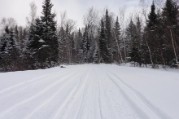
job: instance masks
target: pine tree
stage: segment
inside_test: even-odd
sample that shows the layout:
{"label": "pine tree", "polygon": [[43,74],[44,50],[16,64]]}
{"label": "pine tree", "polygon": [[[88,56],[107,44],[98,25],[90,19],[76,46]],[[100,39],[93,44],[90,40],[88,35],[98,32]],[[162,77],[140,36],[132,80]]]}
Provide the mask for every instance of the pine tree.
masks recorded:
{"label": "pine tree", "polygon": [[20,58],[17,42],[17,38],[16,40],[14,29],[12,28],[10,28],[7,26],[6,25],[5,32],[1,38],[1,42],[2,44],[0,50],[1,48],[0,52],[1,58],[0,57],[1,61],[0,61],[2,64],[3,70],[6,71],[12,71],[19,70],[18,63],[19,63],[18,60],[19,56]]}
{"label": "pine tree", "polygon": [[55,16],[56,15],[51,13],[51,10],[53,6],[50,0],[45,0],[45,2],[43,4],[43,10],[41,18],[37,18],[35,21],[35,23],[32,23],[30,27],[30,31],[28,47],[28,52],[29,56],[31,59],[30,61],[33,67],[31,68],[44,68],[53,66],[58,63],[58,43],[56,29],[56,23],[54,20]]}
{"label": "pine tree", "polygon": [[161,51],[159,46],[160,44],[159,39],[163,40],[161,39],[163,38],[159,38],[159,30],[160,26],[159,17],[156,12],[156,8],[154,2],[153,3],[151,6],[151,10],[150,13],[148,17],[147,26],[145,30],[146,30],[147,36],[146,41],[147,39],[146,43],[147,42],[149,53],[148,55],[150,56],[151,63],[155,68],[156,64],[160,64],[161,63],[161,59],[160,57]]}
{"label": "pine tree", "polygon": [[141,49],[140,50],[141,35],[140,37],[141,33],[141,28],[140,28],[141,26],[139,18],[137,18],[137,24],[134,24],[133,20],[131,20],[128,27],[126,32],[129,44],[129,51],[130,61],[133,61],[135,66],[135,63],[138,63],[141,67],[141,58],[140,51]]}
{"label": "pine tree", "polygon": [[7,48],[8,43],[9,45],[8,41],[10,41],[10,31],[7,25],[5,28],[5,34],[4,32],[1,38],[0,53],[0,60],[1,70],[7,70],[7,68],[6,68],[9,62],[6,61],[6,60],[8,57],[7,58],[8,52],[7,50],[6,52]]}
{"label": "pine tree", "polygon": [[100,60],[99,54],[99,50],[100,49],[96,48],[93,56],[93,63],[99,63],[99,58]]}
{"label": "pine tree", "polygon": [[43,56],[40,55],[43,53],[43,50],[45,46],[45,42],[42,38],[43,29],[41,20],[38,18],[36,19],[34,24],[31,24],[30,28],[29,39],[27,51],[28,57],[30,58],[29,63],[30,63],[32,67],[28,67],[33,69],[38,68],[44,68],[45,66],[44,61],[45,63],[46,56],[44,56],[44,60],[43,61]]}
{"label": "pine tree", "polygon": [[51,66],[53,66],[58,63],[58,42],[57,38],[56,21],[54,19],[56,15],[53,13],[52,12],[52,8],[53,6],[50,0],[45,0],[43,4],[43,10],[41,18],[42,26],[43,26],[42,28],[43,32],[42,33],[42,38],[44,42],[45,40],[44,51],[42,52],[46,52],[43,54],[46,55],[45,58],[47,64]]}
{"label": "pine tree", "polygon": [[88,62],[88,57],[89,59],[88,55],[89,49],[90,48],[89,41],[88,28],[86,25],[85,30],[83,36],[82,44],[83,56],[83,62],[86,62],[84,63]]}
{"label": "pine tree", "polygon": [[80,29],[79,29],[77,37],[77,47],[76,45],[77,49],[76,49],[78,54],[77,58],[78,56],[77,60],[79,60],[76,62],[81,63],[83,62],[83,36]]}
{"label": "pine tree", "polygon": [[99,45],[99,50],[100,62],[103,63],[111,63],[112,62],[111,59],[108,47],[105,33],[105,29],[103,20],[101,20],[101,28],[100,32]]}
{"label": "pine tree", "polygon": [[170,64],[170,66],[173,60],[176,64],[178,61],[178,55],[179,51],[177,46],[179,45],[179,42],[178,44],[177,40],[179,36],[179,33],[177,29],[179,28],[178,21],[178,8],[176,3],[172,0],[166,0],[165,7],[163,9],[162,15],[163,25],[163,29],[165,33],[164,35],[165,39],[164,40],[165,48],[165,52],[164,56],[166,60],[166,64]]}
{"label": "pine tree", "polygon": [[58,37],[59,47],[58,46],[59,50],[59,62],[62,63],[67,63],[67,59],[68,61],[67,56],[67,37],[65,29],[62,27],[61,27],[59,31]]}
{"label": "pine tree", "polygon": [[121,62],[122,64],[123,60],[121,49],[121,41],[120,34],[121,36],[120,31],[120,27],[118,18],[117,16],[114,28],[114,35],[113,33],[115,41],[114,44],[115,45],[114,48],[115,49],[114,52],[114,56],[113,56],[116,60],[117,62]]}
{"label": "pine tree", "polygon": [[136,38],[136,27],[132,19],[131,20],[126,30],[126,35],[127,41],[126,42],[128,46],[127,51],[129,54],[133,48],[134,46],[135,48]]}
{"label": "pine tree", "polygon": [[178,8],[177,3],[172,0],[166,0],[165,7],[163,9],[163,19],[167,26],[170,27],[168,26],[175,28],[176,28],[177,22]]}
{"label": "pine tree", "polygon": [[139,65],[140,67],[142,64],[142,56],[141,58],[142,51],[141,47],[142,43],[141,45],[142,41],[142,25],[139,17],[137,17],[136,20],[137,20],[136,27],[136,41],[134,42],[135,46],[133,46],[133,54],[135,54],[135,59],[134,57],[135,63],[136,61]]}
{"label": "pine tree", "polygon": [[151,10],[149,14],[147,23],[147,27],[151,30],[155,29],[156,26],[158,22],[157,19],[156,8],[154,2],[153,3],[151,6]]}
{"label": "pine tree", "polygon": [[104,26],[105,30],[105,38],[107,43],[106,46],[107,44],[108,54],[109,55],[108,58],[109,62],[112,62],[113,58],[112,60],[113,55],[112,57],[113,51],[113,45],[112,32],[112,28],[111,19],[109,15],[108,11],[106,8],[105,21],[105,28]]}

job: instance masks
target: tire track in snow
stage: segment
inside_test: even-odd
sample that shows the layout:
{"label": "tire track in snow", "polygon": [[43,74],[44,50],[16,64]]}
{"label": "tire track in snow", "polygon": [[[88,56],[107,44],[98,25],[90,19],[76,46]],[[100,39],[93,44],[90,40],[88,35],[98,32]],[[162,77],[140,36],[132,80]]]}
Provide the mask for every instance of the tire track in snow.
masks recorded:
{"label": "tire track in snow", "polygon": [[[57,110],[54,115],[52,119],[60,119],[58,118],[63,119],[63,117],[64,113],[63,113],[60,115],[61,111],[62,112],[65,107],[69,107],[67,106],[69,105],[72,98],[73,96],[74,98],[81,86],[82,80],[81,82],[82,78],[87,74],[85,73],[84,72],[87,72],[84,70],[83,73],[80,73],[81,74],[85,74],[81,76],[80,79],[77,80],[80,80],[79,84],[71,90],[71,91],[67,96],[63,103],[62,104]],[[88,73],[86,77],[85,80],[88,76]],[[59,114],[60,116],[59,118]]]}
{"label": "tire track in snow", "polygon": [[[31,86],[35,87],[33,86],[38,87],[35,85],[41,84],[42,81],[44,88],[47,84],[47,86],[51,84],[49,83],[53,83],[53,81],[56,80],[55,78],[57,75],[54,76],[50,76],[45,78],[40,79],[42,78],[36,80],[36,81],[31,82],[33,83],[27,83],[26,85],[26,83],[22,85],[17,87],[11,91],[7,91],[9,92],[7,93],[4,94],[4,93],[0,95],[0,100],[3,100],[10,97],[10,96],[15,95],[20,92],[25,91],[29,88],[31,88]],[[49,80],[49,78],[52,79],[53,79],[53,80]],[[40,88],[37,90],[42,90]],[[61,75],[62,78],[64,75]],[[58,77],[60,77],[59,75]]]}
{"label": "tire track in snow", "polygon": [[[123,103],[120,101],[125,101],[123,97],[124,96],[120,94],[118,90],[118,86],[117,88],[112,81],[109,78],[106,74],[106,71],[100,67],[98,70],[98,73],[102,74],[97,77],[100,81],[100,88],[101,96],[99,97],[102,97],[100,102],[102,111],[102,118],[105,119],[131,119],[132,116],[132,119],[138,119],[133,111],[130,113],[131,109],[130,111],[131,108],[126,108],[130,110],[124,110],[124,107],[129,106],[125,104],[127,103]],[[132,115],[133,114],[135,115]]]}
{"label": "tire track in snow", "polygon": [[[79,100],[80,96],[82,96],[82,98],[85,92],[86,85],[88,85],[88,82],[87,84],[89,76],[91,71],[91,69],[89,69],[83,74],[85,74],[82,78],[81,76],[80,83],[79,82],[78,86],[79,84],[78,91],[76,91],[74,97],[73,95],[74,99],[76,96],[76,99],[75,99],[70,102],[70,104],[68,104],[67,109],[68,110],[73,108],[75,101],[80,100],[80,98]],[[62,116],[61,119],[65,119],[70,119],[70,117],[68,118],[69,114],[69,111],[66,111],[66,115]],[[81,104],[82,104],[84,100],[81,100],[80,102],[80,106],[81,108]]]}
{"label": "tire track in snow", "polygon": [[[97,105],[96,103],[97,108],[99,108],[99,109],[95,111],[99,111],[99,112],[99,116],[98,119],[103,119],[102,114],[101,104],[100,95],[101,97],[99,90],[100,92],[99,86],[99,82],[97,78],[94,79],[93,77],[88,77],[87,80],[85,89],[84,89],[80,105],[79,109],[75,117],[75,119],[84,119],[82,116],[82,114],[85,114],[85,112],[81,112],[85,110],[85,106],[86,108],[90,108],[88,107],[89,105],[92,106],[89,102],[85,102],[89,99],[86,98],[90,95],[91,92],[93,95],[94,96],[95,96],[94,93],[90,91],[92,90],[90,89],[91,87],[92,86],[96,85],[96,92],[95,92],[97,95],[96,101]],[[90,76],[97,76],[96,71],[96,69],[92,69],[92,70],[93,71],[89,72]],[[97,115],[93,114],[94,117],[97,118],[97,117],[94,116],[97,116],[98,114],[96,113]],[[87,117],[85,118],[90,118],[88,117]],[[94,98],[93,96],[92,98]]]}
{"label": "tire track in snow", "polygon": [[[99,119],[104,119],[105,117],[103,115],[102,102],[102,98],[106,98],[104,97],[102,97],[101,92],[101,80],[100,73],[101,75],[99,68],[95,67],[93,67],[93,70],[91,79],[92,79],[89,87],[89,91],[88,94],[89,92],[88,97],[90,97],[88,98],[93,97],[90,99],[94,101],[92,102],[89,100],[90,103],[87,102],[86,106],[87,105],[89,109],[94,109],[93,113],[90,113],[92,114],[90,115],[89,114],[90,118]],[[90,107],[93,106],[92,108]],[[92,115],[93,115],[95,116],[91,116]]]}
{"label": "tire track in snow", "polygon": [[[81,101],[79,109],[76,115],[75,119],[81,119],[81,114],[84,107],[84,104],[86,97],[85,95],[87,90],[89,87],[89,80],[91,80],[87,78],[86,81],[87,79],[86,85],[88,86],[85,87],[83,92]],[[89,73],[90,75],[91,70]]]}
{"label": "tire track in snow", "polygon": [[[44,80],[50,78],[48,77],[52,78],[49,76],[52,76],[58,72],[54,72],[56,73],[50,73],[45,75],[39,76],[35,78],[30,79],[26,81],[18,83],[7,88],[0,90],[0,95],[6,94],[10,94],[8,92],[12,93],[16,90],[13,89],[18,89],[16,88],[23,86],[21,87],[26,86],[26,84],[32,83],[38,81]],[[67,70],[64,70],[60,73],[62,74]],[[0,97],[2,97],[1,95]]]}
{"label": "tire track in snow", "polygon": [[[101,119],[103,119],[102,109],[102,105],[101,102],[102,104],[101,97],[101,79],[100,78],[96,79],[98,80],[98,99],[99,107],[100,115]],[[97,72],[96,70],[95,73]],[[96,75],[97,77],[97,74]]]}
{"label": "tire track in snow", "polygon": [[[87,118],[92,119],[90,118],[97,119],[104,119],[103,114],[101,98],[105,98],[103,97],[101,97],[101,84],[99,76],[100,75],[99,70],[97,67],[93,67],[93,70],[91,75],[93,76],[89,78],[91,78],[90,84],[89,85],[88,83],[89,87],[87,98],[86,100],[88,100],[84,106],[86,105],[87,109],[86,107],[86,113],[91,110],[91,113],[87,114],[89,117]],[[83,119],[86,117],[82,118]]]}
{"label": "tire track in snow", "polygon": [[[66,75],[68,75],[68,72],[64,72],[64,73],[57,74],[53,76],[47,77],[46,79],[38,81],[37,79],[37,81],[30,84],[25,85],[25,83],[23,87],[18,87],[21,89],[14,89],[12,92],[14,93],[9,92],[8,94],[4,94],[3,96],[0,96],[0,105],[4,106],[4,110],[3,108],[1,108],[0,113],[16,104],[17,103],[22,102],[22,101],[27,99],[33,96],[37,93],[41,91],[45,88],[49,86],[55,82],[60,81],[58,80],[63,80],[62,78]],[[11,102],[10,100],[8,104],[6,100],[9,100],[7,99],[11,99]],[[48,94],[53,94],[54,92],[50,93]],[[44,101],[46,98],[45,96]],[[15,98],[15,99],[12,98],[16,97]],[[36,102],[37,101],[33,102],[36,103]],[[59,79],[57,78],[60,77]],[[40,101],[39,103],[41,103]],[[48,99],[48,96],[47,97]]]}
{"label": "tire track in snow", "polygon": [[[101,98],[102,96],[103,98],[102,99],[100,98],[99,101],[99,107],[101,108],[100,111],[102,119],[104,119],[104,117],[107,118],[109,117],[107,116],[109,113],[110,111],[110,115],[111,119],[114,119],[111,114],[113,113],[111,113],[112,109],[111,111],[111,105],[109,105],[110,101],[110,100],[108,99],[112,97],[109,97],[103,93],[106,93],[103,85],[105,84],[102,85],[102,83],[104,83],[106,79],[107,78],[103,75],[102,76],[98,77],[100,76],[97,77],[99,81],[99,85],[98,83],[99,87],[98,85],[99,89],[99,94]],[[103,116],[103,109],[105,113],[105,109],[107,106],[108,110],[108,114],[106,115],[104,114]],[[100,71],[102,75],[103,74],[105,72],[100,70],[102,69],[99,69],[98,72]],[[102,103],[107,102],[104,104]],[[104,79],[103,80],[103,81],[100,80]],[[106,89],[106,86],[105,87]],[[106,116],[108,117],[105,117]]]}
{"label": "tire track in snow", "polygon": [[120,85],[113,79],[115,78],[112,78],[111,74],[108,73],[110,72],[104,71],[106,72],[106,76],[107,76],[109,80],[111,80],[113,84],[117,86],[120,92],[124,98],[124,100],[125,98],[128,103],[137,114],[141,119],[151,119],[137,104],[133,101],[134,100],[130,98],[124,90],[125,89],[122,89]]}
{"label": "tire track in snow", "polygon": [[103,119],[102,109],[101,98],[101,85],[100,87],[101,83],[100,78],[98,81],[99,96],[98,97],[99,108],[100,114],[101,119]]}
{"label": "tire track in snow", "polygon": [[[69,75],[69,74],[65,77],[64,77],[60,80],[58,80],[54,82],[52,82],[54,83],[50,85],[44,89],[40,91],[34,95],[16,104],[11,107],[0,113],[0,118],[5,116],[7,114],[11,112],[9,111],[11,111],[22,105],[23,105],[39,97],[44,94],[52,88],[58,85],[60,85],[58,84],[64,81],[70,77],[74,75],[77,76],[79,75],[76,75],[76,72],[78,71],[74,72],[73,73]],[[59,76],[60,75],[55,75],[57,76],[52,78],[58,78]],[[49,80],[51,80],[50,78]]]}
{"label": "tire track in snow", "polygon": [[[71,76],[68,80],[67,78],[68,81],[64,82],[61,87],[59,84],[59,88],[60,87],[57,92],[55,92],[52,96],[45,100],[44,101],[43,103],[38,106],[29,114],[24,118],[22,119],[30,119],[37,111],[41,110],[41,109],[44,105],[48,105],[49,103],[53,101],[53,98],[54,100],[56,96],[59,95],[59,94],[62,90],[63,89],[67,87],[69,83],[69,82],[72,83],[74,82],[70,82],[71,80]],[[77,78],[76,76],[75,78]]]}
{"label": "tire track in snow", "polygon": [[114,77],[119,80],[121,84],[123,84],[126,88],[127,86],[128,90],[130,90],[136,97],[136,99],[137,97],[139,101],[144,103],[144,105],[146,105],[150,110],[152,112],[159,118],[162,119],[172,119],[170,116],[160,110],[158,107],[154,106],[154,104],[153,104],[143,95],[138,91],[125,82],[116,74],[111,72],[111,75],[112,73]]}

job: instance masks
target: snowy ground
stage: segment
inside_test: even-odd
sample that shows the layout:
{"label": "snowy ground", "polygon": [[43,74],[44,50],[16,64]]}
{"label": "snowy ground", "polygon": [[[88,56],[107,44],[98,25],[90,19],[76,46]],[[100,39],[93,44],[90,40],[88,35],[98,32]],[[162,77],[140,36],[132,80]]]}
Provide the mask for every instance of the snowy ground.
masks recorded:
{"label": "snowy ground", "polygon": [[66,68],[54,68],[43,70],[8,73],[0,73],[0,119],[179,119],[179,72],[164,71],[151,69],[137,68],[113,65],[80,65],[66,66]]}

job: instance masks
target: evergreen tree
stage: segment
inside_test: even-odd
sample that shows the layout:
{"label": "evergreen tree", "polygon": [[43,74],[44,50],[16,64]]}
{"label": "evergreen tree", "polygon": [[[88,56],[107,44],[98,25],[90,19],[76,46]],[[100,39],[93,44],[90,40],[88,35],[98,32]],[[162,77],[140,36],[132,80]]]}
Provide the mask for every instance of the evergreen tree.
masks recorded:
{"label": "evergreen tree", "polygon": [[43,4],[43,10],[41,18],[42,26],[42,30],[43,30],[42,34],[42,38],[45,43],[44,47],[43,52],[46,52],[43,54],[47,56],[44,56],[45,58],[46,63],[51,66],[55,66],[53,65],[57,64],[58,60],[58,42],[57,38],[56,21],[54,19],[56,15],[53,12],[52,14],[52,10],[53,4],[52,6],[51,0],[45,0]]}
{"label": "evergreen tree", "polygon": [[116,62],[121,62],[122,64],[123,60],[121,49],[121,41],[120,34],[121,36],[120,29],[120,25],[118,19],[118,18],[117,16],[114,28],[114,35],[113,33],[114,37],[114,41],[115,40],[114,44],[114,48],[113,55],[114,60],[118,61]]}
{"label": "evergreen tree", "polygon": [[164,56],[166,60],[166,64],[172,64],[170,63],[174,60],[175,63],[179,62],[178,61],[178,56],[179,50],[177,50],[179,44],[177,40],[179,36],[178,33],[179,35],[178,27],[179,29],[178,20],[178,7],[176,3],[172,0],[166,0],[165,7],[163,9],[162,15],[163,25],[163,29],[165,33],[163,37],[164,37],[165,51],[165,52]]}
{"label": "evergreen tree", "polygon": [[148,45],[149,49],[149,53],[151,53],[147,55],[150,55],[151,60],[153,64],[153,68],[156,64],[160,64],[161,63],[160,58],[160,54],[159,39],[163,39],[161,38],[159,38],[159,27],[160,29],[159,17],[156,12],[156,8],[154,2],[153,3],[151,6],[151,10],[150,13],[148,17],[147,26],[146,30],[145,28],[147,35],[147,40],[146,38]]}
{"label": "evergreen tree", "polygon": [[142,64],[142,56],[141,58],[142,51],[141,47],[142,43],[142,25],[139,17],[137,17],[136,21],[137,19],[136,28],[136,40],[134,44],[135,44],[135,47],[132,48],[134,48],[133,51],[135,55],[135,63],[136,61],[139,65],[140,67]]}
{"label": "evergreen tree", "polygon": [[111,17],[109,15],[108,11],[106,8],[105,21],[105,28],[104,26],[105,30],[105,38],[107,43],[106,46],[107,44],[108,54],[109,55],[108,58],[109,62],[112,62],[113,46],[112,32],[112,28]]}
{"label": "evergreen tree", "polygon": [[128,48],[127,52],[130,53],[132,50],[134,46],[135,48],[136,43],[135,45],[136,41],[136,37],[137,39],[136,34],[137,36],[136,31],[136,27],[132,19],[131,20],[126,30],[126,36],[127,40],[126,43],[128,46],[127,50]]}
{"label": "evergreen tree", "polygon": [[127,31],[126,35],[127,33],[127,38],[128,38],[130,43],[129,50],[130,61],[133,61],[135,66],[135,63],[138,63],[141,67],[141,52],[140,54],[141,48],[140,50],[141,46],[140,47],[141,39],[141,26],[139,18],[137,18],[137,24],[134,24],[132,20],[131,21],[128,27],[126,33]]}
{"label": "evergreen tree", "polygon": [[158,22],[157,18],[156,9],[154,2],[153,3],[151,6],[151,10],[148,17],[147,26],[150,30],[153,30],[156,26]]}
{"label": "evergreen tree", "polygon": [[1,59],[0,57],[2,65],[1,67],[2,67],[4,71],[14,71],[19,70],[18,63],[19,63],[18,60],[19,56],[20,58],[17,42],[17,40],[15,36],[15,32],[13,28],[10,28],[7,26],[6,25],[5,32],[1,38],[1,42],[2,44],[0,49],[2,50],[0,51]]}
{"label": "evergreen tree", "polygon": [[89,38],[88,32],[88,28],[86,25],[85,30],[83,36],[82,44],[83,56],[83,62],[88,62],[89,59],[87,58],[89,58],[88,55],[90,49]]}
{"label": "evergreen tree", "polygon": [[79,28],[77,39],[77,47],[78,57],[77,60],[78,58],[78,63],[82,63],[83,61],[83,36],[80,29]]}
{"label": "evergreen tree", "polygon": [[33,69],[38,68],[44,68],[45,66],[44,62],[45,62],[46,54],[44,57],[44,61],[43,59],[43,54],[42,56],[43,50],[46,46],[45,47],[45,42],[42,38],[43,29],[41,20],[38,17],[35,21],[35,24],[31,24],[30,29],[29,38],[27,54],[29,55],[26,55],[30,58],[29,63],[30,63],[32,67],[28,67]]}
{"label": "evergreen tree", "polygon": [[112,62],[111,59],[108,47],[105,33],[105,29],[103,20],[101,20],[101,28],[100,33],[99,44],[99,48],[100,62],[103,63],[111,63]]}
{"label": "evergreen tree", "polygon": [[53,6],[50,0],[45,0],[45,2],[43,4],[43,10],[42,15],[40,19],[38,17],[35,21],[35,23],[32,23],[30,27],[30,31],[28,47],[31,60],[29,61],[34,65],[32,65],[33,67],[31,68],[36,68],[41,67],[39,68],[44,68],[48,67],[53,66],[58,63],[58,43],[56,29],[56,23],[54,20],[55,16],[56,15],[51,13],[52,6]]}
{"label": "evergreen tree", "polygon": [[99,63],[99,57],[100,59],[99,54],[99,50],[100,49],[96,48],[93,56],[93,62],[95,63]]}
{"label": "evergreen tree", "polygon": [[1,36],[1,40],[0,44],[1,42],[0,49],[0,64],[1,70],[7,70],[7,68],[6,68],[9,62],[8,62],[5,60],[9,57],[7,57],[8,53],[9,52],[5,50],[7,50],[7,47],[9,43],[8,43],[10,40],[10,32],[8,26],[6,26],[5,29],[5,33],[3,33],[3,35]]}
{"label": "evergreen tree", "polygon": [[83,63],[86,63],[87,61],[87,56],[88,52],[87,48],[88,40],[87,42],[88,38],[88,34],[86,30],[88,28],[85,28],[85,31],[83,35],[82,45],[83,57],[83,61],[82,59]]}
{"label": "evergreen tree", "polygon": [[67,40],[67,35],[65,29],[62,27],[61,26],[58,36],[58,40],[59,48],[58,46],[59,50],[59,62],[62,63],[67,63],[68,59],[67,58],[67,51],[68,53],[67,48],[67,43],[68,45]]}
{"label": "evergreen tree", "polygon": [[59,59],[60,63],[71,63],[75,61],[75,56],[73,55],[77,53],[74,52],[76,52],[75,49],[75,45],[74,36],[75,36],[73,32],[71,32],[71,28],[70,24],[66,24],[65,26],[60,28],[59,35],[58,34],[59,50]]}

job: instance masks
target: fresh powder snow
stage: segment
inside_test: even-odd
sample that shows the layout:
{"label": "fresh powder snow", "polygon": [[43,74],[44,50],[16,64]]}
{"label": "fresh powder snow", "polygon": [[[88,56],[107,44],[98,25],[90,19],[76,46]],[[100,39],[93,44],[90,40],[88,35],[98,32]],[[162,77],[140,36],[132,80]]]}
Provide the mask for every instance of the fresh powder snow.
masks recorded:
{"label": "fresh powder snow", "polygon": [[178,71],[170,71],[142,68],[137,68],[124,66],[100,64],[101,65],[90,64],[86,65],[67,65],[63,68],[59,67],[42,70],[13,72],[9,73],[0,73],[0,119],[179,119],[179,75]]}

